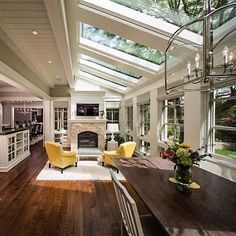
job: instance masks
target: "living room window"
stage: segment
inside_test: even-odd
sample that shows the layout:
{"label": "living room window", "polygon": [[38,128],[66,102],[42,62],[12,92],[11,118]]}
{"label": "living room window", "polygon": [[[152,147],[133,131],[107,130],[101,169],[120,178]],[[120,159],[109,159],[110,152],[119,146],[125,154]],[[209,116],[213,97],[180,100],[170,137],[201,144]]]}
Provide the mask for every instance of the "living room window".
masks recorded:
{"label": "living room window", "polygon": [[143,104],[145,105],[140,105],[140,110],[139,108],[140,114],[140,122],[139,133],[141,136],[146,135],[148,135],[150,132],[150,104]]}
{"label": "living room window", "polygon": [[119,109],[117,108],[108,108],[110,109],[106,109],[106,115],[107,123],[119,123]]}
{"label": "living room window", "polygon": [[212,123],[210,131],[211,133],[211,142],[212,152],[218,155],[234,159],[236,160],[236,85],[226,87],[217,89],[211,95],[211,121]]}
{"label": "living room window", "polygon": [[68,125],[67,121],[68,117],[68,109],[66,108],[54,108],[54,115],[55,121],[54,125],[55,125],[54,129],[58,131],[62,130],[66,130],[68,129]]}
{"label": "living room window", "polygon": [[133,131],[133,107],[131,106],[129,107],[127,107],[127,130],[129,131]]}
{"label": "living room window", "polygon": [[182,96],[180,97],[168,100],[164,100],[162,103],[162,123],[160,140],[163,141],[167,141],[167,139],[172,138],[176,140],[180,143],[182,143],[184,139],[184,97]]}

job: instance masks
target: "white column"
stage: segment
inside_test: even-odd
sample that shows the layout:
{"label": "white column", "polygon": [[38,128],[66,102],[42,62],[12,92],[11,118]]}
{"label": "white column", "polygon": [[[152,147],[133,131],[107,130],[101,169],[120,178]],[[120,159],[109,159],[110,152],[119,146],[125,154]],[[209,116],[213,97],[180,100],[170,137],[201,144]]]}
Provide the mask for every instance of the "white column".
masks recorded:
{"label": "white column", "polygon": [[[137,141],[138,123],[138,116],[136,115],[138,115],[137,111],[138,113],[137,101],[137,97],[133,97],[133,141],[137,142],[138,140]],[[138,147],[138,144],[137,145]]]}
{"label": "white column", "polygon": [[53,110],[53,105],[52,101],[48,100],[44,100],[43,102],[43,106],[44,110],[43,109],[44,115],[44,120],[43,124],[44,128],[44,141],[52,141],[54,140],[53,133],[53,123],[52,118],[53,118],[52,114]]}
{"label": "white column", "polygon": [[155,89],[150,91],[150,155],[153,156],[157,156],[157,120],[158,115],[157,108],[157,89]]}
{"label": "white column", "polygon": [[2,131],[3,117],[3,109],[1,101],[0,103],[0,133]]}
{"label": "white column", "polygon": [[184,98],[184,142],[190,145],[195,149],[199,148],[201,146],[202,142],[201,137],[201,133],[203,122],[202,123],[203,110],[201,98],[201,92],[197,91],[195,92],[186,92]]}
{"label": "white column", "polygon": [[119,120],[120,132],[121,136],[125,138],[125,129],[127,118],[126,114],[125,103],[124,98],[122,98],[120,104],[119,116]]}

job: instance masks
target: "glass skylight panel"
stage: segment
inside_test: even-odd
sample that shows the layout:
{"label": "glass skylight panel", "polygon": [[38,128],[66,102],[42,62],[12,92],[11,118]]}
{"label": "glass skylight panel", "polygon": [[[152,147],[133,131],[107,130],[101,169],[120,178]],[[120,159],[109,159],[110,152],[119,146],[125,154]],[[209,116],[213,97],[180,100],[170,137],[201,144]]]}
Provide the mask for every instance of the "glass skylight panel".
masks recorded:
{"label": "glass skylight panel", "polygon": [[[158,1],[148,0],[109,0],[111,1],[127,7],[140,12],[168,22],[174,24],[178,26],[182,26],[190,21],[199,17],[204,14],[204,0],[180,1],[172,1],[162,0]],[[228,0],[224,1],[212,1],[213,8],[218,8],[228,3],[232,3],[236,0]],[[192,29],[195,31],[198,29]],[[224,17],[226,16],[221,16]]]}
{"label": "glass skylight panel", "polygon": [[121,37],[112,33],[107,32],[94,26],[93,26],[83,23],[82,26],[82,37],[84,38],[92,41],[115,49],[126,53],[137,57],[151,62],[159,65],[163,63],[164,61],[164,57],[163,53],[140,44],[136,43],[132,41]]}
{"label": "glass skylight panel", "polygon": [[131,72],[125,68],[121,68],[108,63],[102,61],[95,58],[89,57],[90,56],[81,55],[81,58],[88,61],[92,62],[107,68],[123,74],[126,75],[127,75],[136,79],[139,79],[143,77],[135,73]]}

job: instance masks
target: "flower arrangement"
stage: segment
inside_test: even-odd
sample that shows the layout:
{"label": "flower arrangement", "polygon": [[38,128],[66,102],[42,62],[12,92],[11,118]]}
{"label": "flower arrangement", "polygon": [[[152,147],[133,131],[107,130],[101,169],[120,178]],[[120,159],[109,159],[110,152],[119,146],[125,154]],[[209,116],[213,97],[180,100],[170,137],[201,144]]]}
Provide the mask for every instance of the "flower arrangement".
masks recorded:
{"label": "flower arrangement", "polygon": [[[199,162],[208,156],[211,157],[211,154],[206,153],[202,154],[199,154],[199,151],[203,149],[204,147],[197,149],[199,150],[193,151],[193,150],[190,145],[184,143],[180,144],[179,144],[173,140],[168,140],[167,145],[168,143],[168,148],[164,150],[165,151],[161,153],[161,157],[164,159],[168,159],[173,162],[175,163],[174,170],[176,170],[176,174],[174,178],[172,178],[168,179],[172,182],[180,184],[176,187],[183,191],[183,187],[185,184],[185,187],[193,186],[191,179],[192,175],[191,174],[191,167],[194,165],[199,165]],[[194,184],[195,188],[200,188],[200,186],[195,183]]]}

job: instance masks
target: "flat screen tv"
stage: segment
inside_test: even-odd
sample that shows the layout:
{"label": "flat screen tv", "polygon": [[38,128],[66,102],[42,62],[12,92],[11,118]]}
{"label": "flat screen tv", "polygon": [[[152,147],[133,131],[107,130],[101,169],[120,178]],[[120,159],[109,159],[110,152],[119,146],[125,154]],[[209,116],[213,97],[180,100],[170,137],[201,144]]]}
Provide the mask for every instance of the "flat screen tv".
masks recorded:
{"label": "flat screen tv", "polygon": [[76,115],[79,116],[99,116],[99,104],[83,104],[77,103],[76,110]]}

